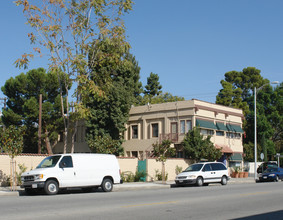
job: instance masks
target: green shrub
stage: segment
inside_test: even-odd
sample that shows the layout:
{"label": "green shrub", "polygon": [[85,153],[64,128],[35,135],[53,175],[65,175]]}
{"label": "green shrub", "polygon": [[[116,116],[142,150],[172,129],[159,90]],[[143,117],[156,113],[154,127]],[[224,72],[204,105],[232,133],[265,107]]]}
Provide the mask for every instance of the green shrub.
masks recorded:
{"label": "green shrub", "polygon": [[124,183],[125,182],[134,182],[134,174],[130,171],[124,171],[126,172],[122,172],[121,177]]}
{"label": "green shrub", "polygon": [[177,175],[182,172],[183,168],[178,166],[178,164],[175,169],[175,171],[176,175]]}
{"label": "green shrub", "polygon": [[[158,181],[162,181],[162,172],[158,170],[155,170],[155,179]],[[166,171],[165,176],[165,180],[166,182],[168,178],[168,174]]]}
{"label": "green shrub", "polygon": [[21,179],[21,177],[22,173],[26,172],[27,168],[24,164],[18,164],[18,167],[20,171],[19,174],[17,171],[16,174],[17,180],[17,184],[20,185],[22,184]]}
{"label": "green shrub", "polygon": [[147,175],[145,171],[136,171],[135,176],[134,182],[135,180],[135,182],[144,181],[146,177],[146,175]]}
{"label": "green shrub", "polygon": [[126,172],[122,172],[121,177],[124,183],[125,182],[137,182],[142,181],[142,178],[145,178],[147,174],[146,173],[145,171],[136,171],[136,173],[134,174],[130,171],[124,171]]}

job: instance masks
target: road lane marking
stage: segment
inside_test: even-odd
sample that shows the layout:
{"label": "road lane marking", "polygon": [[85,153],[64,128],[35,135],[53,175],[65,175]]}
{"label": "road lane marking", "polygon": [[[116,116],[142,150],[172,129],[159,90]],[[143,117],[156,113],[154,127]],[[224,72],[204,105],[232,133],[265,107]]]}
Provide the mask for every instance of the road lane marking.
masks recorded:
{"label": "road lane marking", "polygon": [[121,206],[124,208],[140,207],[145,206],[160,205],[169,204],[174,204],[178,202],[176,201],[170,201],[166,202],[162,202],[152,203],[139,204],[133,205]]}
{"label": "road lane marking", "polygon": [[247,196],[260,195],[264,194],[268,194],[271,192],[253,192],[255,193],[249,193],[241,194],[239,195],[244,197]]}

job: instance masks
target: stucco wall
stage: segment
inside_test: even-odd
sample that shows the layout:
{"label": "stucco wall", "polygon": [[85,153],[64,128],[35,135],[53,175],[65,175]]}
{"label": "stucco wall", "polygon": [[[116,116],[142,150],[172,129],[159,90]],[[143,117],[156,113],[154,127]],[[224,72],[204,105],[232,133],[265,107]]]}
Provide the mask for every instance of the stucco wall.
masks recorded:
{"label": "stucco wall", "polygon": [[[16,171],[19,172],[18,164],[23,164],[27,167],[27,171],[35,168],[47,155],[20,155],[15,158],[16,164]],[[180,159],[167,159],[165,166],[165,172],[168,173],[168,180],[174,180],[176,174],[175,170],[177,166],[182,167],[182,171],[189,166],[192,162],[188,160]],[[137,169],[138,163],[138,158],[129,158],[119,157],[118,160],[120,166],[121,172],[129,171],[135,173]],[[155,170],[159,170],[160,173],[162,169],[162,162],[158,162],[153,158],[147,160],[147,172],[148,174],[147,181],[155,180]],[[0,171],[5,175],[10,176],[10,162],[11,160],[8,155],[4,154],[0,154]]]}
{"label": "stucco wall", "polygon": [[[192,162],[192,161],[179,158],[173,159],[167,159],[165,163],[165,173],[168,173],[168,180],[174,180],[176,176],[176,170],[175,172],[176,166],[182,167],[182,170],[186,169]],[[160,173],[162,170],[162,164],[161,162],[157,162],[156,159],[152,158],[153,159],[147,159],[147,171],[148,175],[147,177],[147,181],[150,181],[155,180],[156,173],[155,170],[158,170]]]}
{"label": "stucco wall", "polygon": [[[18,165],[20,164],[24,164],[25,168],[26,166],[28,171],[35,168],[46,156],[47,155],[21,155],[16,157],[15,156],[14,160],[16,163],[16,172],[20,172]],[[10,170],[11,158],[6,154],[0,154],[0,171],[2,175],[2,179],[4,175],[9,176],[11,171]],[[0,177],[0,183],[1,181],[1,175]]]}
{"label": "stucco wall", "polygon": [[137,169],[138,163],[138,159],[136,158],[126,158],[122,157],[124,158],[118,158],[118,160],[120,167],[121,172],[125,172],[129,171],[133,173],[134,175]]}

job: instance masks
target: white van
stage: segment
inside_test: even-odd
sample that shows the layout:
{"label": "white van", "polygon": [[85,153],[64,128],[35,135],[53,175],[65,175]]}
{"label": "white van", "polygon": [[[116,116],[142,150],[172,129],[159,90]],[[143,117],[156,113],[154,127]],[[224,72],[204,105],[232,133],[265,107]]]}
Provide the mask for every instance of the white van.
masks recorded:
{"label": "white van", "polygon": [[182,172],[176,176],[175,181],[176,185],[196,184],[198,186],[207,185],[210,183],[221,183],[222,185],[226,185],[229,178],[228,171],[226,167],[223,163],[217,162],[206,162],[202,163],[198,163],[190,165],[189,167]]}
{"label": "white van", "polygon": [[120,175],[120,170],[117,158],[113,155],[101,154],[60,154],[46,157],[35,169],[24,173],[21,176],[22,183],[21,188],[24,188],[27,193],[32,193],[39,189],[43,189],[45,193],[50,195],[58,193],[59,189],[64,189],[74,187],[82,188],[87,190],[94,188],[101,187],[104,192],[110,192],[113,188],[113,184],[117,184],[122,183]]}

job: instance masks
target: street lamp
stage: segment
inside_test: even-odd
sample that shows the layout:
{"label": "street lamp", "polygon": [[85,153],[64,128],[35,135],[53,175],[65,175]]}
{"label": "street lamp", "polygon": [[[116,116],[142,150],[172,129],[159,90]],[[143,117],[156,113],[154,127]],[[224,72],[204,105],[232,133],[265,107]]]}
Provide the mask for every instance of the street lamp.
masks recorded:
{"label": "street lamp", "polygon": [[[269,84],[268,82],[267,84],[265,84],[257,89],[255,86],[254,91],[254,178],[256,182],[257,178],[257,124],[256,113],[257,115],[256,110],[256,100],[257,92],[263,88],[265,86]],[[270,83],[272,84],[279,84],[279,81],[274,81],[272,82]]]}

